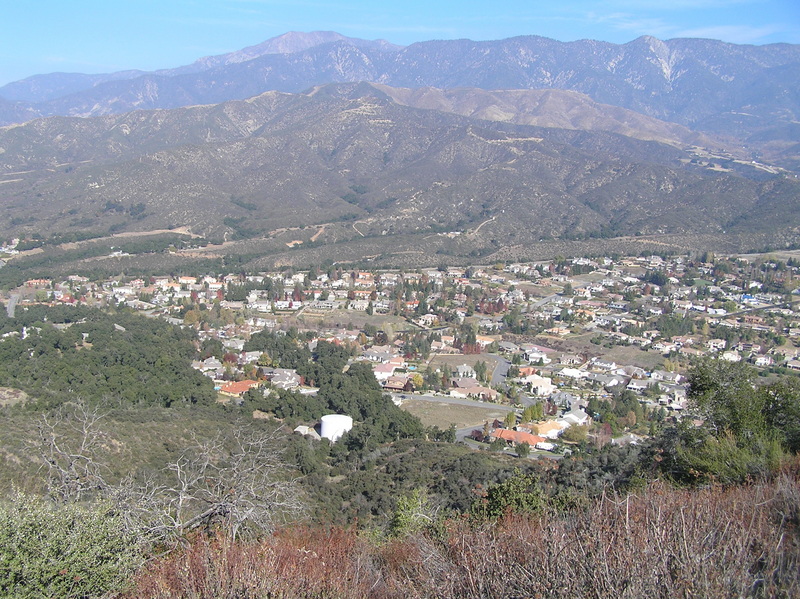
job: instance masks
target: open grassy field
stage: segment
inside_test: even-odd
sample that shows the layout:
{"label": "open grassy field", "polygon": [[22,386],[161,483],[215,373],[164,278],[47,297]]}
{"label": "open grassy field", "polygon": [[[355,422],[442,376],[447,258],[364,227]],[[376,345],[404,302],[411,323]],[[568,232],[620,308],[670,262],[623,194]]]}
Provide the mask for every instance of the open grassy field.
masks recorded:
{"label": "open grassy field", "polygon": [[591,356],[601,356],[606,360],[614,361],[619,365],[634,365],[649,370],[663,368],[664,357],[656,351],[644,351],[636,346],[616,346],[609,348],[599,345],[594,345],[588,341],[594,336],[593,332],[577,336],[569,337],[562,341],[559,348],[569,353],[584,354]]}
{"label": "open grassy field", "polygon": [[614,361],[619,365],[624,365],[628,364],[638,366],[647,370],[651,370],[663,368],[664,364],[664,357],[661,353],[654,351],[643,351],[639,348],[634,346],[615,346],[611,348],[603,348],[603,355],[605,359]]}
{"label": "open grassy field", "polygon": [[459,366],[465,364],[472,366],[479,361],[485,362],[489,368],[489,373],[495,367],[498,361],[498,357],[493,354],[472,354],[468,355],[458,354],[453,355],[443,354],[434,354],[428,364],[435,370],[447,364],[453,372]]}
{"label": "open grassy field", "polygon": [[446,430],[452,423],[459,429],[473,426],[480,429],[487,420],[503,419],[510,408],[503,406],[488,404],[484,407],[480,406],[468,406],[421,400],[410,399],[404,401],[401,407],[419,418],[425,426],[436,426]]}

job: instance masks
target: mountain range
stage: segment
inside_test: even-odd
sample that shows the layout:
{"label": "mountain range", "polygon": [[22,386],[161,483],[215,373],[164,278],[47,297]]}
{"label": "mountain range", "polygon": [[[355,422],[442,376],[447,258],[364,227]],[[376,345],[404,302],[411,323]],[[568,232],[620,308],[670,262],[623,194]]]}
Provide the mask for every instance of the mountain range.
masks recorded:
{"label": "mountain range", "polygon": [[596,101],[620,107],[710,133],[727,135],[759,152],[765,145],[784,152],[799,142],[797,121],[800,98],[796,81],[800,80],[800,46],[785,44],[750,46],[700,39],[677,39],[665,41],[645,36],[623,45],[587,40],[566,43],[532,35],[495,41],[452,40],[420,42],[402,48],[383,41],[356,40],[329,31],[306,34],[290,33],[240,51],[199,60],[188,66],[148,73],[129,71],[104,75],[56,74],[36,76],[0,87],[0,124],[12,124],[36,116],[92,116],[121,113],[137,109],[169,108],[247,98],[268,91],[300,92],[317,85],[333,82],[371,81],[397,87],[475,88],[486,89],[560,89],[583,92]]}
{"label": "mountain range", "polygon": [[284,238],[275,232],[293,231],[290,241],[309,245],[340,244],[372,238],[378,248],[404,236],[447,238],[437,250],[461,254],[559,238],[667,234],[797,233],[800,221],[798,93],[800,46],[740,46],[707,40],[640,38],[622,46],[588,40],[566,43],[530,36],[490,42],[434,41],[399,47],[384,41],[355,40],[330,32],[286,35],[228,55],[203,58],[186,67],[149,73],[133,71],[103,75],[52,74],[32,77],[0,88],[0,120],[11,125],[0,129],[0,233],[20,237],[150,230],[180,226],[215,239]]}

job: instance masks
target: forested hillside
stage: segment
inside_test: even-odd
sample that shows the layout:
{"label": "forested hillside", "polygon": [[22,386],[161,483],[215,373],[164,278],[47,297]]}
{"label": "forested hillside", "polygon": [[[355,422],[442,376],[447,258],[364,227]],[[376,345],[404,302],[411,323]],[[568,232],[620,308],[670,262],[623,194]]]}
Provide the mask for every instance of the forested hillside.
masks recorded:
{"label": "forested hillside", "polygon": [[52,408],[70,402],[80,401],[91,405],[137,407],[156,405],[170,406],[175,403],[210,404],[216,397],[210,380],[189,367],[195,352],[193,332],[156,320],[121,312],[110,314],[94,309],[79,307],[47,308],[36,306],[18,311],[14,319],[7,318],[5,310],[0,313],[0,386],[19,388],[35,398],[36,409]]}

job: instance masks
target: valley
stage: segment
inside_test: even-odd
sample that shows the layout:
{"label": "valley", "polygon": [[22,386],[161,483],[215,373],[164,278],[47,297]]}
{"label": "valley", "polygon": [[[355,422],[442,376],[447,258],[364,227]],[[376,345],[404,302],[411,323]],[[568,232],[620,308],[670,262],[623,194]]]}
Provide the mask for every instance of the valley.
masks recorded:
{"label": "valley", "polygon": [[497,40],[433,40],[404,45],[319,32],[291,33],[171,69],[35,75],[0,88],[0,595],[27,597],[496,597],[795,596],[800,592],[800,496],[800,136],[800,45],[754,45],[643,36],[622,45],[585,39],[568,43],[530,35]]}

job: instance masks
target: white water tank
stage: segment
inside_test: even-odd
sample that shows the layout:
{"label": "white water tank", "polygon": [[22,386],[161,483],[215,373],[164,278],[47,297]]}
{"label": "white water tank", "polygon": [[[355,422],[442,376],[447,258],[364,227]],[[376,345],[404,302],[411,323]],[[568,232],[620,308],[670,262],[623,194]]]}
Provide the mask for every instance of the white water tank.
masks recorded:
{"label": "white water tank", "polygon": [[336,414],[330,414],[321,417],[321,437],[329,439],[332,443],[336,442],[339,438],[352,429],[353,423],[352,417],[346,415]]}

